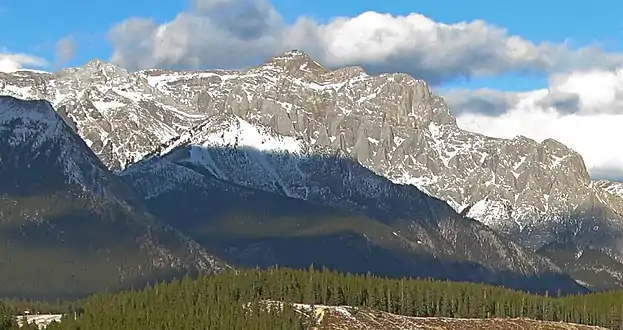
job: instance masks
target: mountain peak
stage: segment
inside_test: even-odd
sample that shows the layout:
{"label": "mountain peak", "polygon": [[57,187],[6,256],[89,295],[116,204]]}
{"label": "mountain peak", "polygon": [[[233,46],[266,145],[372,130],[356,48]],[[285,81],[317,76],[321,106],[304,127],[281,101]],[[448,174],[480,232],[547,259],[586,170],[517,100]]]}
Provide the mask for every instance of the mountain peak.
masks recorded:
{"label": "mountain peak", "polygon": [[282,67],[291,72],[295,71],[299,71],[311,73],[325,72],[328,71],[326,68],[316,61],[312,59],[309,55],[297,49],[292,49],[285,52],[279,55],[273,57],[266,62],[265,65]]}
{"label": "mountain peak", "polygon": [[299,57],[305,57],[309,58],[309,55],[302,51],[298,49],[292,49],[285,51],[282,55],[282,57],[290,57],[294,58]]}
{"label": "mountain peak", "polygon": [[84,64],[84,67],[100,67],[104,65],[108,64],[108,63],[98,58],[95,58],[91,60]]}
{"label": "mountain peak", "polygon": [[123,73],[128,74],[127,70],[115,64],[101,60],[102,59],[95,58],[85,64],[81,69],[91,72],[95,71],[115,73]]}
{"label": "mountain peak", "polygon": [[[154,276],[161,276],[189,270],[193,273],[221,270],[222,264],[192,241],[174,229],[160,223],[144,210],[133,190],[107,169],[85,143],[59,116],[47,100],[24,100],[8,96],[0,96],[0,221],[1,249],[13,251],[15,255],[37,262],[18,264],[10,256],[3,258],[1,295],[18,295],[77,296],[107,289],[128,287],[132,284],[154,280]],[[29,274],[37,274],[55,268],[54,279],[44,283]],[[47,254],[41,259],[43,249]]]}
{"label": "mountain peak", "polygon": [[50,103],[45,100],[24,100],[10,96],[0,95],[0,116],[0,124],[7,123],[17,119],[52,123],[57,121],[60,119]]}

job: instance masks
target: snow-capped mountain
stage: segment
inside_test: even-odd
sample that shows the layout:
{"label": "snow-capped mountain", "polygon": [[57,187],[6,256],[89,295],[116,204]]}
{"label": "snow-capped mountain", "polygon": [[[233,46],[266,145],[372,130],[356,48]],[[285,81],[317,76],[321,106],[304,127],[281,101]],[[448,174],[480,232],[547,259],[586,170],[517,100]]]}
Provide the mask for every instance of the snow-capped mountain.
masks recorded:
{"label": "snow-capped mountain", "polygon": [[70,68],[52,74],[27,71],[20,71],[10,74],[0,72],[0,89],[3,94],[26,99],[47,99],[58,112],[110,169],[117,170],[124,168],[128,164],[137,161],[156,146],[176,136],[180,132],[193,126],[197,121],[206,117],[184,107],[148,84],[147,80],[140,76],[132,74],[121,68],[98,60],[94,60],[79,68]]}
{"label": "snow-capped mountain", "polygon": [[545,140],[541,144],[521,136],[511,140],[491,138],[460,129],[442,99],[432,93],[424,82],[403,74],[367,75],[359,68],[345,68],[333,71],[324,68],[302,53],[294,51],[272,59],[259,67],[240,72],[196,72],[183,75],[178,72],[146,71],[141,73],[157,88],[190,106],[188,99],[209,115],[232,113],[244,119],[254,120],[270,126],[280,134],[299,137],[311,145],[338,148],[365,166],[395,182],[415,185],[424,191],[447,202],[455,209],[517,239],[535,249],[555,238],[564,222],[585,218],[587,214],[604,208],[620,214],[622,204],[598,185],[592,184],[580,155],[554,140]]}
{"label": "snow-capped mountain", "polygon": [[[3,142],[0,146],[0,236],[4,253],[0,253],[0,294],[30,296],[79,295],[109,288],[117,288],[153,279],[164,278],[178,272],[215,272],[226,266],[208,253],[195,242],[180,234],[177,230],[158,221],[145,211],[141,201],[131,189],[106,167],[45,100],[27,101],[0,95],[0,138]],[[43,273],[50,275],[44,281],[40,280]]]}
{"label": "snow-capped mountain", "polygon": [[[590,179],[580,155],[554,140],[538,142],[522,137],[511,139],[496,139],[465,131],[459,128],[442,98],[433,94],[425,82],[403,74],[367,75],[359,66],[329,70],[299,51],[288,51],[259,66],[239,71],[186,71],[148,70],[132,73],[100,61],[93,61],[84,66],[49,74],[24,71],[0,75],[0,92],[27,98],[45,98],[52,102],[110,169],[120,170],[172,139],[187,140],[189,135],[206,133],[191,128],[214,116],[234,115],[244,121],[265,124],[286,139],[298,138],[309,153],[331,149],[353,158],[372,171],[397,183],[412,184],[429,194],[445,201],[457,211],[475,219],[535,250],[570,237],[579,245],[598,250],[622,262],[623,197],[615,193],[610,183],[595,182]],[[300,187],[286,179],[285,183],[265,182],[273,186],[290,189],[287,193],[304,194]],[[291,148],[290,142],[280,142],[279,148]]]}

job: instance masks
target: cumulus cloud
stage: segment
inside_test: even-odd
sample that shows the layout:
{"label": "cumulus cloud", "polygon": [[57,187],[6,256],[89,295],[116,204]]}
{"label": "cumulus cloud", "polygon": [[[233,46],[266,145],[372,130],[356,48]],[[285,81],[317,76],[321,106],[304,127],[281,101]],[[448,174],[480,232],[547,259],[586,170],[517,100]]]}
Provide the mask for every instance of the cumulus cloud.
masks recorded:
{"label": "cumulus cloud", "polygon": [[466,113],[472,113],[483,114],[491,116],[497,116],[505,113],[520,101],[516,93],[489,89],[474,90],[476,91],[466,90],[451,90],[444,93],[443,95],[446,102],[453,111],[453,115],[460,115]]}
{"label": "cumulus cloud", "polygon": [[20,69],[36,67],[42,67],[47,65],[47,61],[41,58],[32,55],[20,53],[0,53],[0,72],[12,72],[20,70]]}
{"label": "cumulus cloud", "polygon": [[537,103],[540,107],[547,108],[555,108],[557,111],[570,114],[579,112],[583,109],[581,109],[580,98],[578,94],[571,92],[563,92],[554,90],[550,90],[547,95],[542,98],[543,99],[537,101]]}
{"label": "cumulus cloud", "polygon": [[57,41],[55,48],[55,63],[58,67],[58,65],[62,65],[66,63],[70,60],[75,57],[77,49],[77,44],[75,38],[72,36],[67,36]]}
{"label": "cumulus cloud", "polygon": [[114,50],[111,60],[131,69],[161,67],[180,68],[215,67],[222,68],[241,67],[261,61],[277,51],[283,50],[280,45],[282,27],[281,16],[264,0],[236,0],[232,1],[222,0],[196,0],[190,10],[178,14],[174,20],[160,25],[149,19],[139,18],[131,18],[113,27],[109,34]]}
{"label": "cumulus cloud", "polygon": [[[516,94],[510,98],[516,101],[510,103],[506,111],[462,111],[458,108],[462,103],[455,103],[453,111],[457,116],[457,121],[461,127],[491,136],[507,138],[522,135],[541,141],[547,138],[557,139],[580,153],[583,157],[593,177],[598,178],[623,180],[623,148],[621,144],[623,138],[623,75],[623,68],[610,71],[588,70],[553,76],[548,88]],[[483,91],[474,91],[473,98],[479,100],[483,96]],[[469,99],[469,92],[463,92],[464,99]],[[466,105],[471,101],[461,101]]]}
{"label": "cumulus cloud", "polygon": [[417,13],[401,16],[371,12],[366,12],[354,18],[338,18],[324,25],[319,25],[308,21],[298,22],[290,29],[307,29],[306,35],[316,36],[312,38],[287,38],[289,42],[313,54],[318,54],[325,63],[335,66],[354,64],[361,64],[373,73],[384,72],[405,71],[435,84],[460,77],[484,76],[501,74],[508,72],[555,72],[588,67],[611,68],[620,64],[623,58],[622,54],[608,54],[595,47],[589,47],[574,51],[570,49],[564,44],[535,44],[518,36],[508,34],[506,30],[489,24],[481,20],[451,24],[439,23]]}
{"label": "cumulus cloud", "polygon": [[189,8],[170,21],[160,25],[150,19],[131,18],[110,29],[110,40],[114,48],[112,61],[132,69],[159,67],[187,68],[208,67],[242,67],[255,64],[284,50],[296,48],[306,52],[322,63],[329,66],[361,65],[372,73],[389,72],[407,72],[435,84],[461,77],[493,75],[509,72],[540,72],[551,73],[590,68],[611,69],[623,64],[623,54],[609,54],[594,46],[573,50],[565,44],[534,43],[480,20],[450,24],[437,22],[417,13],[401,16],[371,12],[366,12],[354,17],[340,17],[323,24],[302,16],[290,25],[284,23],[279,13],[266,0],[194,0]]}

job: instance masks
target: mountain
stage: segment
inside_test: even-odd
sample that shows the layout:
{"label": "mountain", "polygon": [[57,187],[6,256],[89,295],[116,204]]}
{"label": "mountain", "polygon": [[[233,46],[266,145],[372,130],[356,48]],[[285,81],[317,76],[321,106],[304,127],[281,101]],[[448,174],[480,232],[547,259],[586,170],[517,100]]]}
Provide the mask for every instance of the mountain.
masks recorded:
{"label": "mountain", "polygon": [[549,139],[539,143],[521,136],[511,140],[491,138],[461,130],[441,98],[433,94],[424,82],[403,74],[367,75],[360,68],[352,67],[332,71],[324,68],[301,52],[289,52],[271,60],[259,67],[236,73],[229,72],[195,73],[184,75],[175,72],[149,71],[142,73],[155,87],[180,100],[197,100],[196,107],[210,114],[230,113],[267,124],[281,134],[299,137],[313,145],[337,148],[356,159],[363,165],[397,183],[414,184],[424,191],[447,202],[457,211],[476,219],[534,249],[558,239],[560,235],[570,235],[615,255],[619,255],[620,249],[616,242],[620,236],[623,200],[613,195],[591,180],[580,155],[556,141]]}
{"label": "mountain", "polygon": [[[414,185],[430,195],[446,202],[456,211],[479,221],[536,252],[546,247],[550,256],[569,253],[565,248],[571,242],[575,249],[594,249],[622,266],[623,198],[613,190],[610,183],[591,180],[580,155],[558,142],[550,139],[538,142],[519,136],[513,139],[497,139],[465,131],[459,127],[442,98],[432,93],[426,83],[404,74],[367,75],[359,66],[329,70],[300,51],[289,51],[270,59],[260,66],[238,71],[226,70],[179,71],[165,70],[148,70],[131,73],[111,64],[95,60],[82,67],[67,69],[54,73],[38,73],[23,71],[0,75],[0,88],[4,93],[25,98],[45,98],[53,104],[110,169],[120,171],[164,144],[212,117],[228,114],[269,126],[280,135],[299,138],[312,148],[338,150],[374,172],[396,183]],[[585,274],[579,279],[597,288],[610,286]],[[623,275],[615,267],[606,269],[615,277]]]}
{"label": "mountain", "polygon": [[0,296],[52,298],[83,295],[93,292],[139,285],[149,280],[164,279],[179,273],[210,273],[228,267],[210,255],[195,242],[182,235],[176,230],[155,220],[145,209],[140,198],[114,174],[110,172],[80,138],[61,118],[47,101],[27,101],[5,96],[0,96],[0,138],[3,142],[0,146],[0,240]]}
{"label": "mountain", "polygon": [[152,155],[119,173],[144,198],[151,212],[199,242],[225,260],[246,267],[279,265],[306,269],[310,264],[322,265],[338,270],[364,274],[369,271],[375,274],[396,277],[427,277],[494,283],[538,292],[551,291],[573,292],[582,288],[569,279],[554,264],[499,235],[479,222],[461,216],[444,202],[429,196],[411,185],[398,185],[376,174],[335,149],[316,147],[294,137],[280,135],[265,125],[248,122],[235,115],[228,114],[212,117],[163,147]]}

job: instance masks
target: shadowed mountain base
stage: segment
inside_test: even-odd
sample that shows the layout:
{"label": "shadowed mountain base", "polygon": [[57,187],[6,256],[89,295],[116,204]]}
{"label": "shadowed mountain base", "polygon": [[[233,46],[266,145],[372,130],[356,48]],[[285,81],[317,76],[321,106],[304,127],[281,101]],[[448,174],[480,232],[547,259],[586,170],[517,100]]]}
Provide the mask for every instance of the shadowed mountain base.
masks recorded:
{"label": "shadowed mountain base", "polygon": [[[202,151],[215,163],[211,169],[180,159],[185,151],[179,149],[172,152],[171,161],[166,158],[149,158],[125,171],[121,176],[143,196],[150,212],[198,242],[210,252],[235,266],[254,267],[270,267],[276,265],[295,268],[307,268],[311,265],[360,274],[369,272],[380,276],[430,278],[489,283],[533,292],[570,293],[587,291],[544,259],[535,255],[500,236],[476,221],[459,216],[445,203],[424,194],[412,186],[396,185],[364,168],[352,160],[331,156],[272,155],[249,149],[207,148]],[[266,173],[247,173],[233,165],[240,164],[245,160],[261,164],[298,164],[308,181],[294,183],[285,173],[293,173],[287,167],[275,168],[272,174],[265,168]],[[286,192],[295,184],[309,192],[307,199],[289,197]],[[505,263],[517,259],[516,268],[496,267],[499,261]],[[272,180],[281,184],[274,189],[257,182]],[[378,190],[371,195],[364,185]],[[321,173],[323,178],[313,178]]]}

